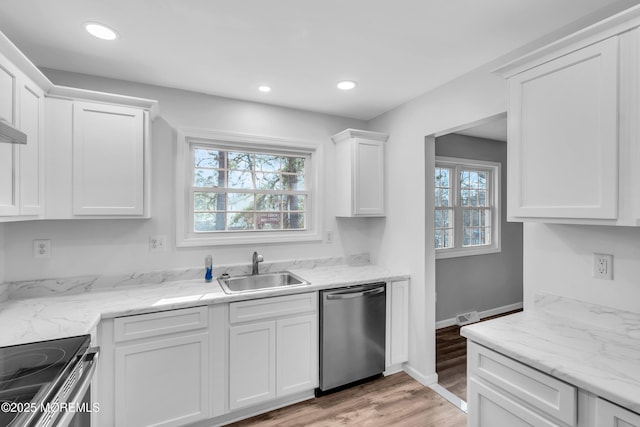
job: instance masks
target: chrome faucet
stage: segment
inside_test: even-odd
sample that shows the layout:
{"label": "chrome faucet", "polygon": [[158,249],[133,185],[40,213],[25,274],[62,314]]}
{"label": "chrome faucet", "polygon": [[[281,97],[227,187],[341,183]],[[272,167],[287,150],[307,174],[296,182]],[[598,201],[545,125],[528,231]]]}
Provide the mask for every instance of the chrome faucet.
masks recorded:
{"label": "chrome faucet", "polygon": [[259,273],[259,268],[258,263],[263,262],[264,260],[262,255],[260,255],[256,252],[254,252],[252,258],[252,275],[258,275]]}

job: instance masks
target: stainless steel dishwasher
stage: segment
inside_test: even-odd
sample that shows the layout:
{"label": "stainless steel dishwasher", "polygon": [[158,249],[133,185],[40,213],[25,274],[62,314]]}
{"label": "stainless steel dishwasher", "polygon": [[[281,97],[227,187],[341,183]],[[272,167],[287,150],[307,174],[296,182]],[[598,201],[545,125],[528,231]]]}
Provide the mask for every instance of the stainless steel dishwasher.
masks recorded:
{"label": "stainless steel dishwasher", "polygon": [[322,394],[329,390],[380,374],[385,370],[386,295],[384,282],[320,291],[320,381],[316,394]]}

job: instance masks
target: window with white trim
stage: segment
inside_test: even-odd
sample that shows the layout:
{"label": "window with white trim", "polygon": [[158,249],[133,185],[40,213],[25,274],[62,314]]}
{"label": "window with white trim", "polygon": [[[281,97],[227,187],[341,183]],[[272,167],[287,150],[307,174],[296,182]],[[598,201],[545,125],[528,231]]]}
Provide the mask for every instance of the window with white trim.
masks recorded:
{"label": "window with white trim", "polygon": [[441,157],[437,157],[434,177],[435,203],[434,246],[437,258],[443,258],[500,252],[500,163]]}
{"label": "window with white trim", "polygon": [[189,131],[181,130],[179,134],[179,143],[177,164],[183,169],[178,173],[177,198],[179,203],[177,219],[178,227],[177,246],[196,246],[221,243],[226,244],[263,243],[319,239],[318,220],[317,180],[318,146],[273,138],[204,131]]}

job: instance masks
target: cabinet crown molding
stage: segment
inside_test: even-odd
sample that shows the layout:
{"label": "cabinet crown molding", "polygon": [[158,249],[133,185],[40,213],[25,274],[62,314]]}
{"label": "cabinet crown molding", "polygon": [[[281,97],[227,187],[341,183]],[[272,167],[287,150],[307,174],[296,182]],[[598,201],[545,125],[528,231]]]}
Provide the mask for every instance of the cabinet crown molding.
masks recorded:
{"label": "cabinet crown molding", "polygon": [[492,72],[507,78],[526,70],[536,65],[547,61],[561,55],[566,54],[604,39],[608,37],[612,37],[640,26],[640,5],[636,5],[577,31],[507,62],[493,69]]}
{"label": "cabinet crown molding", "polygon": [[335,143],[351,138],[361,138],[373,140],[378,140],[384,142],[388,140],[389,135],[384,133],[362,130],[353,129],[349,128],[336,134],[331,137],[332,141]]}

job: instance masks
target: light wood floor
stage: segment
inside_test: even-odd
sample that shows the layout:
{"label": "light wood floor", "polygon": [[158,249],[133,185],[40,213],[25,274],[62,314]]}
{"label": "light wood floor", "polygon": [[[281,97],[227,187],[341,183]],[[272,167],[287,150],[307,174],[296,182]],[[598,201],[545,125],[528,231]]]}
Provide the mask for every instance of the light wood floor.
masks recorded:
{"label": "light wood floor", "polygon": [[466,427],[466,415],[432,390],[423,386],[405,373],[401,372],[325,396],[319,397],[229,425],[234,427],[257,426],[290,427],[294,426],[315,427],[348,426],[397,427]]}

